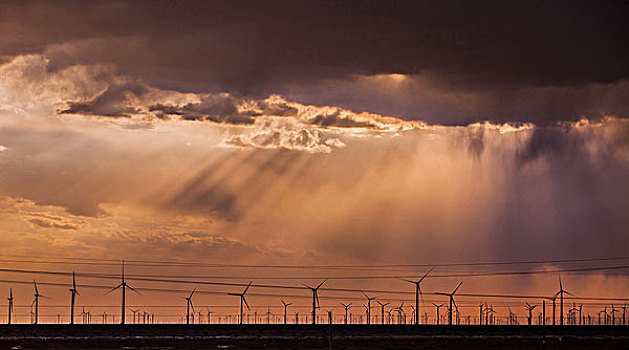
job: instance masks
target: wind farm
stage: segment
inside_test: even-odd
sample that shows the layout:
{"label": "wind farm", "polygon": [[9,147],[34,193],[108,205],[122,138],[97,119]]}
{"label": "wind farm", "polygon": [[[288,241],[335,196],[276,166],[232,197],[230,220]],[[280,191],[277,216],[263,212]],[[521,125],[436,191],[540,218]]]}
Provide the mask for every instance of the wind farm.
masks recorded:
{"label": "wind farm", "polygon": [[[397,276],[386,277],[388,289],[381,286],[378,269],[388,273],[391,267],[359,267],[366,283],[370,281],[380,287],[350,288],[352,279],[327,266],[303,268],[306,270],[321,270],[331,274],[313,287],[309,281],[317,279],[304,276],[305,282],[270,277],[244,282],[202,276],[196,281],[192,277],[141,273],[151,261],[120,261],[120,274],[71,271],[64,273],[57,271],[14,269],[2,272],[15,275],[15,280],[1,282],[8,285],[7,312],[0,339],[0,344],[9,344],[8,337],[22,339],[26,345],[38,336],[70,335],[80,331],[104,333],[111,331],[110,338],[136,336],[150,339],[149,333],[154,331],[162,337],[178,336],[203,337],[212,344],[218,344],[222,338],[248,333],[246,344],[251,344],[255,333],[268,335],[275,344],[282,344],[284,337],[308,337],[324,339],[327,332],[341,344],[350,347],[359,345],[351,341],[352,337],[372,337],[374,348],[385,338],[400,346],[411,344],[440,344],[434,337],[458,336],[473,338],[473,334],[481,334],[500,343],[517,335],[519,340],[512,343],[515,347],[527,348],[541,345],[540,334],[548,348],[562,346],[563,338],[591,346],[602,336],[621,347],[629,343],[629,325],[626,321],[626,297],[600,296],[573,294],[565,289],[564,277],[579,272],[584,268],[562,267],[561,274],[532,269],[528,272],[558,281],[559,291],[542,295],[530,295],[485,293],[481,290],[467,290],[460,280],[450,292],[430,289],[440,281],[464,278],[472,285],[474,280],[506,274],[497,264],[499,270],[478,274],[448,272],[454,269],[447,264],[433,266],[416,281]],[[151,295],[181,294],[183,286],[194,286],[184,299],[185,305],[148,304],[144,299]],[[37,281],[30,282],[34,292],[28,318],[24,313],[28,308],[19,302],[21,295],[13,292],[29,282],[18,278],[27,275],[38,276]],[[58,304],[64,299],[49,298],[45,304],[40,304],[42,286],[51,291],[65,288],[71,292],[69,307]],[[119,306],[111,303],[107,293],[128,288],[135,292],[132,300],[122,294]],[[558,313],[546,313],[547,300],[559,299]],[[364,302],[364,313],[349,313],[353,302]],[[46,281],[57,276],[70,276],[70,284]],[[208,310],[207,318],[196,312],[193,297],[201,307]],[[218,267],[199,262],[195,270],[214,269]],[[79,289],[83,290],[79,314],[75,309]],[[304,318],[289,312],[289,306],[294,310],[309,311]],[[169,268],[181,268],[177,262],[159,262]],[[103,260],[102,269],[109,270],[116,265]],[[116,287],[109,289],[107,280],[120,280]],[[610,267],[608,262],[595,260],[601,269]],[[403,287],[410,281],[417,287],[412,292]],[[380,312],[372,313],[372,300],[377,303]],[[557,264],[573,265],[583,263],[566,261]],[[210,323],[209,309],[216,310]],[[123,307],[133,313],[131,317],[122,311]],[[567,310],[563,306],[567,301],[573,306]],[[260,265],[259,270],[276,270]],[[99,266],[99,261],[92,261],[90,266]],[[75,313],[83,322],[75,323]],[[90,317],[95,309],[99,318]],[[277,304],[264,304],[270,300],[276,300]],[[488,340],[478,346],[486,346],[492,342]],[[327,311],[319,316],[317,308]],[[284,281],[278,285],[266,281]],[[418,289],[419,282],[425,286],[423,290]],[[435,307],[434,312],[428,312],[429,306]],[[445,316],[439,311],[446,306]],[[128,280],[138,286],[129,287]],[[228,291],[242,287],[240,292]],[[130,265],[134,273],[126,272]],[[403,268],[411,272],[416,268]],[[83,304],[88,297],[90,304]],[[235,272],[241,268],[231,267]]]}

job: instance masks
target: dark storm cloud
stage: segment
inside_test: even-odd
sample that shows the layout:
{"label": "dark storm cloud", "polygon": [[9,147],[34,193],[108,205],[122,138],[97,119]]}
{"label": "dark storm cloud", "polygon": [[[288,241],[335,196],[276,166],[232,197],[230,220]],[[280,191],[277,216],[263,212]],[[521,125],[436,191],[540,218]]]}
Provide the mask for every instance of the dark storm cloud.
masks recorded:
{"label": "dark storm cloud", "polygon": [[93,98],[87,101],[77,102],[68,101],[68,108],[60,111],[61,114],[72,114],[95,115],[111,117],[130,117],[131,115],[139,112],[139,110],[132,106],[124,105],[129,95],[138,96],[144,95],[148,90],[146,87],[136,83],[130,83],[121,85],[110,85],[105,91]]}
{"label": "dark storm cloud", "polygon": [[[548,1],[520,2],[505,1],[485,2],[453,1],[438,2],[374,1],[338,1],[204,2],[116,1],[88,2],[63,1],[59,2],[4,2],[0,10],[0,26],[5,34],[0,39],[0,56],[43,51],[51,59],[50,70],[76,64],[113,63],[124,73],[141,78],[151,86],[198,92],[224,91],[258,97],[279,91],[295,84],[307,86],[331,79],[345,80],[355,76],[393,73],[417,74],[427,70],[438,72],[442,83],[455,91],[482,91],[492,96],[500,96],[496,89],[553,86],[580,86],[595,83],[614,83],[629,77],[629,45],[625,37],[629,7],[626,1]],[[450,123],[463,123],[487,118],[467,112]],[[561,109],[556,113],[550,113],[542,120],[567,118]],[[516,106],[508,105],[498,109],[505,115]],[[369,108],[382,113],[377,103]],[[436,107],[453,103],[449,100]],[[417,119],[408,113],[403,117]]]}
{"label": "dark storm cloud", "polygon": [[238,100],[230,96],[208,96],[204,98],[198,103],[189,103],[181,107],[170,105],[157,104],[149,107],[149,111],[154,113],[157,117],[176,116],[183,120],[196,121],[207,121],[219,123],[240,124],[252,124],[254,120],[250,115],[239,113],[236,107]]}

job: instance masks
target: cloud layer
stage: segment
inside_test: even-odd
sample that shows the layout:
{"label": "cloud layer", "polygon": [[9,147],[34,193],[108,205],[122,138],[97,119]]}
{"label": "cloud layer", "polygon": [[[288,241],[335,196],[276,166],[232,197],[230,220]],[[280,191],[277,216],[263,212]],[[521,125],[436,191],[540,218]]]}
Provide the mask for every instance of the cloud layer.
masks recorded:
{"label": "cloud layer", "polygon": [[[261,4],[234,2],[192,2],[185,6],[174,6],[168,2],[145,2],[99,1],[87,3],[71,1],[53,5],[38,1],[25,3],[8,1],[1,4],[0,19],[4,35],[0,42],[0,55],[7,59],[19,54],[45,54],[50,61],[49,69],[57,72],[76,65],[115,65],[120,74],[138,78],[155,88],[200,93],[227,93],[256,99],[279,93],[304,104],[335,105],[432,123],[461,125],[484,120],[497,122],[520,121],[544,124],[559,120],[575,120],[610,114],[627,117],[626,97],[629,74],[629,47],[624,35],[627,30],[627,5],[622,1],[593,2],[587,1],[549,3],[541,1],[492,5],[453,1],[438,3],[397,2],[361,4],[359,12],[351,2],[328,3],[301,3],[274,1]],[[112,87],[99,100],[91,101],[92,105],[75,105],[76,112],[100,107],[102,114],[110,114],[103,99],[114,98],[120,90]],[[380,78],[396,74],[409,77],[408,83],[395,85],[396,93],[391,93]],[[189,116],[204,118],[215,111],[193,103],[186,111]]]}

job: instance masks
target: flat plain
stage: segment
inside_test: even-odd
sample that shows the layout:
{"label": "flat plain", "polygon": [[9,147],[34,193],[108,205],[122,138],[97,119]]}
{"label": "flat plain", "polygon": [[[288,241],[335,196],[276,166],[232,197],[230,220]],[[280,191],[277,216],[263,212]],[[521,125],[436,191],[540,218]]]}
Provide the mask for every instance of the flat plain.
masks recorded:
{"label": "flat plain", "polygon": [[178,325],[171,324],[131,325],[23,325],[0,325],[0,349],[357,349],[552,349],[629,349],[629,326],[487,326],[465,325],[454,326],[364,325]]}

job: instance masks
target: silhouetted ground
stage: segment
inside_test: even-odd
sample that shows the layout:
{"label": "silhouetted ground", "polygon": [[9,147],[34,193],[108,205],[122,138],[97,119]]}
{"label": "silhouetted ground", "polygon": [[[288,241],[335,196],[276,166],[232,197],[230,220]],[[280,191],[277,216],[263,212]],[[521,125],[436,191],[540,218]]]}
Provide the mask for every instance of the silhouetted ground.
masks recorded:
{"label": "silhouetted ground", "polygon": [[545,327],[546,339],[543,345],[541,326],[439,326],[361,325],[316,325],[124,325],[0,325],[0,350],[19,346],[23,349],[357,349],[365,350],[373,349],[545,349],[629,349],[629,326],[581,326]]}

